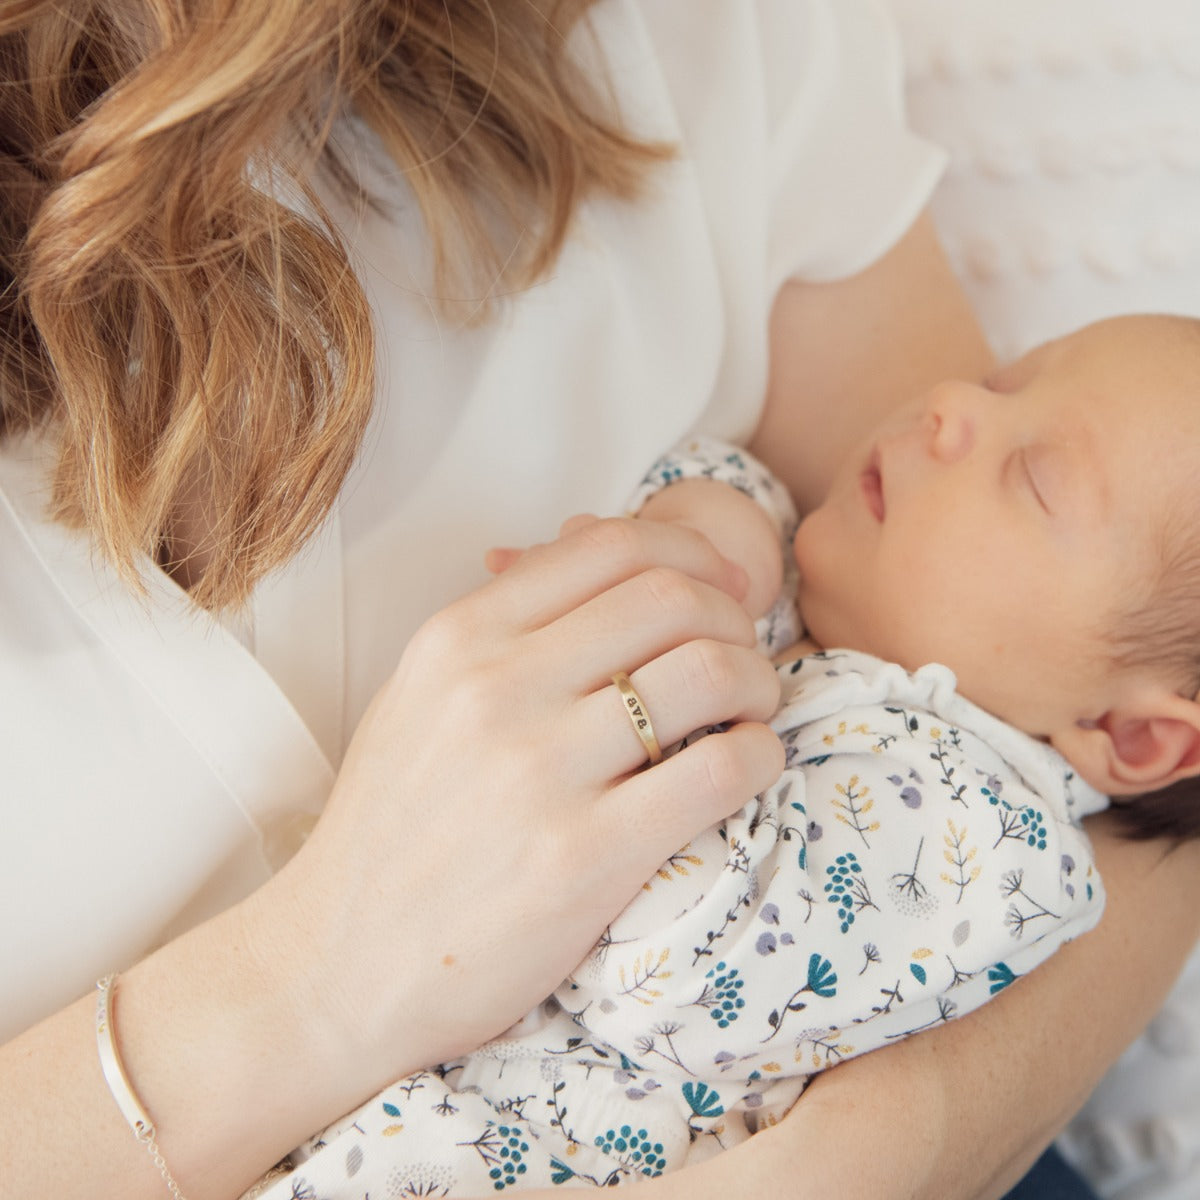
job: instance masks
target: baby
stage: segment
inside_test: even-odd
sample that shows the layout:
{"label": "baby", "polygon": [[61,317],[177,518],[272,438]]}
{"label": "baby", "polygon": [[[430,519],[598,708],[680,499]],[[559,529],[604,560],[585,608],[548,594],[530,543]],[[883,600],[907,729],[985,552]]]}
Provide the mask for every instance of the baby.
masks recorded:
{"label": "baby", "polygon": [[[788,760],[778,784],[670,858],[557,992],[506,1035],[469,1056],[402,1080],[300,1150],[292,1171],[259,1194],[274,1197],[475,1195],[512,1186],[605,1185],[672,1170],[740,1141],[786,1112],[814,1072],[974,1009],[1098,920],[1103,897],[1077,817],[1103,807],[1105,793],[1131,798],[1200,773],[1200,619],[1200,537],[1190,516],[1200,499],[1200,322],[1139,316],[1088,327],[974,383],[947,381],[896,413],[843,468],[827,500],[800,523],[791,540],[796,584],[759,623],[771,652],[795,640],[796,601],[809,639],[780,655],[783,699],[773,723]],[[641,517],[694,524],[749,573],[751,606],[763,609],[781,587],[779,536],[795,524],[784,490],[745,453],[698,438],[654,466],[637,497]]]}

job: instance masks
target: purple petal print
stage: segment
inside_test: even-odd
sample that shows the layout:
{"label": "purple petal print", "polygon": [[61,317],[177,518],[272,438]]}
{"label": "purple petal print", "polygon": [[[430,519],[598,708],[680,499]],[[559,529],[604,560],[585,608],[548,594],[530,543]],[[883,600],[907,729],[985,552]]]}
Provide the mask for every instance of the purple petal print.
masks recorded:
{"label": "purple petal print", "polygon": [[757,940],[756,945],[756,949],[759,954],[764,956],[775,952],[777,947],[775,935],[768,931],[761,934]]}
{"label": "purple petal print", "polygon": [[767,903],[761,909],[759,915],[764,922],[775,925],[779,924],[779,910],[777,905],[773,903]]}
{"label": "purple petal print", "polygon": [[921,807],[922,799],[921,793],[915,788],[910,786],[904,788],[900,794],[905,805],[911,809],[915,809]]}

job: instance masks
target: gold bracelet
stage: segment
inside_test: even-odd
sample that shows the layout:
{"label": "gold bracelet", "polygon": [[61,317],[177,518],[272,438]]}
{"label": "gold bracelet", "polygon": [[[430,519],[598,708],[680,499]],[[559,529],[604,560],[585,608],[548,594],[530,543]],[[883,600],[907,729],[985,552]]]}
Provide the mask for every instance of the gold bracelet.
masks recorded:
{"label": "gold bracelet", "polygon": [[110,974],[97,982],[96,1027],[98,1053],[103,1074],[114,1100],[137,1140],[145,1146],[174,1200],[185,1200],[158,1147],[155,1127],[133,1088],[118,1052],[113,1015],[116,974]]}

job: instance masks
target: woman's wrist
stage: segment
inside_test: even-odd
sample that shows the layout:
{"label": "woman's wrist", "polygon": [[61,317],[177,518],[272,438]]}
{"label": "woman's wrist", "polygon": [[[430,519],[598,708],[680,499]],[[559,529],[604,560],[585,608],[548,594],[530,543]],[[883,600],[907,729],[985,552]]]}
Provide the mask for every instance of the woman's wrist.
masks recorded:
{"label": "woman's wrist", "polygon": [[[342,1098],[343,1080],[311,1025],[296,983],[252,946],[240,905],[180,937],[121,974],[112,1036],[131,1089],[153,1123],[160,1154],[188,1200],[235,1196],[304,1136],[351,1105]],[[128,1125],[104,1075],[97,1033],[95,991],[91,991],[0,1049],[0,1157],[5,1161],[3,1195],[54,1195],[59,1200],[114,1194],[126,1200],[159,1200],[167,1194],[162,1174]],[[63,1120],[63,1096],[71,1096],[72,1121]]]}
{"label": "woman's wrist", "polygon": [[287,971],[281,957],[267,951],[252,918],[259,902],[257,896],[187,934],[122,975],[118,1028],[121,1055],[131,1082],[156,1125],[160,1150],[188,1200],[237,1194],[306,1135],[358,1099],[336,1067],[336,1044],[317,1018],[321,1010],[307,1001],[312,994],[303,970]]}

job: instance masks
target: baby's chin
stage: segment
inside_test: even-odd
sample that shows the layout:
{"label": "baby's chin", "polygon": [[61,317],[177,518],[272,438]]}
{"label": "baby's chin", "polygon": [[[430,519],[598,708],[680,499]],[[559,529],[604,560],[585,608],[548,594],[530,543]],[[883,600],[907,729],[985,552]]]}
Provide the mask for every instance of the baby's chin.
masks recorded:
{"label": "baby's chin", "polygon": [[867,630],[859,628],[844,608],[839,612],[827,611],[826,607],[810,599],[806,605],[804,589],[802,585],[798,592],[797,606],[805,638],[823,649],[843,648],[871,654],[886,659],[889,655],[880,652],[877,639],[871,637]]}

